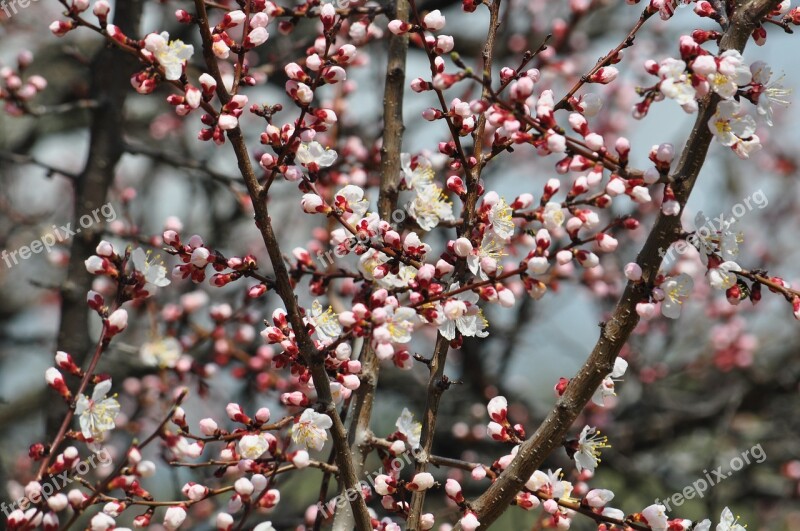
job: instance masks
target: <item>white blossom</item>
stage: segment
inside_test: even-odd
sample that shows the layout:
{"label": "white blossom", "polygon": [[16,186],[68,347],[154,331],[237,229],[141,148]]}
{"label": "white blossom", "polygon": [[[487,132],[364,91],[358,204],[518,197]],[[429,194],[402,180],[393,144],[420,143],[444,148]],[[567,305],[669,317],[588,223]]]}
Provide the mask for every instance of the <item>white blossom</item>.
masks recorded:
{"label": "white blossom", "polygon": [[164,518],[164,526],[169,530],[177,529],[185,521],[187,514],[185,509],[179,506],[172,506],[167,509]]}
{"label": "white blossom", "polygon": [[677,319],[680,315],[683,302],[688,298],[692,291],[693,285],[693,279],[688,275],[683,273],[675,277],[670,277],[662,283],[661,288],[665,295],[661,305],[661,311],[664,316],[673,319]]}
{"label": "white blossom", "polygon": [[757,110],[758,114],[764,116],[764,120],[769,126],[773,126],[773,111],[772,106],[775,104],[786,107],[790,104],[788,98],[792,91],[783,87],[781,83],[783,76],[772,83],[770,83],[772,72],[771,68],[763,61],[756,61],[750,67],[755,88],[754,90],[758,97]]}
{"label": "white blossom", "polygon": [[330,167],[336,160],[338,156],[336,151],[323,147],[319,142],[313,141],[308,143],[301,143],[295,156],[295,160],[311,171],[317,171],[321,168]]}
{"label": "white blossom", "polygon": [[563,498],[569,497],[572,491],[573,487],[571,483],[562,479],[561,467],[554,471],[550,470],[546,473],[539,470],[535,471],[524,486],[533,492],[542,492],[556,500]]}
{"label": "white blossom", "polygon": [[442,189],[438,185],[432,184],[431,185],[417,188],[415,199],[408,206],[408,212],[417,222],[423,230],[429,231],[436,227],[441,221],[454,221],[453,207],[452,202],[448,200]]}
{"label": "white blossom", "polygon": [[548,202],[545,206],[543,214],[543,221],[545,228],[552,232],[554,230],[562,225],[565,219],[565,217],[560,203],[554,202]]}
{"label": "white blossom", "polygon": [[170,41],[168,32],[163,32],[159,34],[153,33],[146,36],[145,41],[145,49],[153,54],[156,59],[164,69],[166,79],[171,81],[180,79],[183,72],[183,67],[185,63],[193,54],[193,46],[184,44],[181,40],[176,40]]}
{"label": "white blossom", "polygon": [[615,383],[626,371],[628,366],[628,362],[622,358],[617,357],[614,363],[614,367],[611,373],[605,377],[600,385],[594,394],[592,399],[594,403],[602,407],[605,407],[605,400],[607,397],[616,396],[615,389]]}
{"label": "white blossom", "polygon": [[733,514],[729,508],[725,507],[721,513],[720,517],[720,521],[716,528],[717,531],[746,531],[744,526],[740,525],[738,522],[738,518],[735,518]]}
{"label": "white blossom", "polygon": [[593,473],[600,460],[600,450],[609,447],[607,443],[607,437],[601,436],[599,431],[594,428],[587,425],[582,430],[578,443],[578,448],[573,457],[579,472],[586,469]]}
{"label": "white blossom", "polygon": [[401,307],[395,308],[390,306],[386,308],[386,317],[382,324],[374,330],[376,334],[383,338],[385,333],[387,340],[396,343],[408,343],[411,339],[415,324],[417,320],[417,314],[414,309],[406,307]]}
{"label": "white blossom", "polygon": [[257,434],[251,434],[245,435],[238,441],[238,452],[244,459],[257,459],[263,455],[269,448],[269,441],[264,433],[259,433]]}
{"label": "white blossom", "polygon": [[709,282],[712,287],[719,290],[725,290],[737,284],[737,276],[734,272],[741,271],[741,267],[735,262],[731,261],[727,261],[722,263],[717,267],[709,270],[708,273]]}
{"label": "white blossom", "polygon": [[115,428],[115,420],[120,411],[120,403],[114,398],[105,398],[112,386],[112,381],[108,379],[96,384],[91,399],[83,394],[79,394],[76,401],[75,414],[78,415],[82,433],[84,437],[96,440],[102,440],[105,432]]}
{"label": "white blossom", "polygon": [[309,323],[313,325],[317,336],[323,343],[327,343],[331,342],[340,336],[342,332],[342,328],[339,322],[337,314],[333,310],[331,306],[324,310],[320,302],[316,299],[312,304],[310,315],[307,319]]}
{"label": "white blossom", "polygon": [[180,341],[172,337],[166,337],[144,343],[140,350],[140,357],[143,363],[150,366],[165,367],[174,368],[183,351]]}
{"label": "white blossom", "polygon": [[658,74],[662,79],[659,88],[663,95],[676,101],[685,111],[690,113],[696,111],[698,107],[696,100],[696,91],[686,70],[686,62],[671,58],[667,58],[660,63],[659,67]]}
{"label": "white blossom", "polygon": [[641,513],[646,520],[647,524],[651,529],[653,531],[666,531],[668,524],[668,519],[665,513],[665,505],[653,504],[644,509]]}
{"label": "white blossom", "polygon": [[292,438],[295,443],[302,445],[309,449],[321,450],[327,440],[327,434],[326,430],[332,427],[332,420],[327,415],[318,413],[309,408],[304,411],[299,420],[292,428]]}
{"label": "white blossom", "polygon": [[434,177],[434,173],[431,162],[426,157],[418,156],[415,161],[416,165],[412,170],[412,156],[407,153],[401,153],[401,184],[410,190],[420,188],[424,188],[431,185]]}
{"label": "white blossom", "polygon": [[411,448],[418,448],[420,444],[422,425],[421,423],[415,421],[412,413],[405,407],[395,424],[398,431],[404,435]]}
{"label": "white blossom", "polygon": [[743,139],[747,139],[755,133],[756,125],[754,119],[745,112],[740,104],[734,101],[723,101],[718,104],[715,114],[708,122],[709,128],[718,142],[725,146],[732,146]]}
{"label": "white blossom", "polygon": [[473,274],[478,275],[484,280],[489,279],[483,268],[487,263],[487,259],[496,270],[496,264],[504,254],[505,242],[497,237],[495,234],[487,231],[485,234],[479,247],[471,252],[467,257],[467,263],[468,267]]}
{"label": "white blossom", "polygon": [[351,218],[359,219],[363,218],[366,213],[369,203],[364,197],[364,190],[358,186],[352,185],[347,185],[337,192],[335,196],[335,206],[345,211],[343,217],[348,220]]}
{"label": "white blossom", "polygon": [[502,240],[507,240],[513,236],[514,229],[514,225],[512,217],[512,210],[503,198],[498,198],[500,199],[491,205],[488,215],[491,230]]}
{"label": "white blossom", "polygon": [[[439,327],[439,331],[447,340],[454,340],[457,331],[466,337],[485,337],[489,334],[485,330],[488,324],[477,304],[479,298],[478,294],[468,291],[460,294],[460,298],[454,298],[449,300],[442,305],[442,321]],[[459,283],[454,283],[450,288],[454,290],[459,288]]]}
{"label": "white blossom", "polygon": [[738,50],[726,50],[719,58],[716,71],[711,73],[707,76],[711,89],[725,99],[731,99],[736,93],[739,87],[750,83],[752,75],[749,68],[744,63],[741,55]]}

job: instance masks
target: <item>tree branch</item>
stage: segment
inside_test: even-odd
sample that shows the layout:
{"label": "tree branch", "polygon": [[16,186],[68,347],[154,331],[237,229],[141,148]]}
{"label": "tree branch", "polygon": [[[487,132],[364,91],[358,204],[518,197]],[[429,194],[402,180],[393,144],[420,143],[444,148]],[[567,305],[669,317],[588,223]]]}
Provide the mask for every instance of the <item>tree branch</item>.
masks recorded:
{"label": "tree branch", "polygon": [[[611,317],[603,328],[599,339],[589,357],[548,416],[532,436],[521,445],[515,458],[497,480],[471,506],[483,528],[487,528],[503,513],[531,475],[551,452],[560,446],[567,432],[604,377],[612,371],[614,361],[640,319],[635,310],[636,304],[647,297],[662,261],[658,251],[667,248],[679,238],[681,231],[680,216],[666,216],[660,213],[654,226],[636,261],[643,268],[642,283],[629,282]],[[696,120],[673,177],[675,196],[682,210],[689,198],[705,159],[712,137],[707,124],[714,114],[719,100],[717,96],[709,96],[701,103]],[[778,4],[779,0],[751,0],[739,5],[731,19],[731,24],[720,44],[721,52],[732,48],[742,51],[753,30],[762,18]]]}
{"label": "tree branch", "polygon": [[[256,223],[268,252],[276,278],[278,294],[286,307],[289,321],[294,331],[301,354],[308,364],[317,394],[318,400],[333,423],[331,433],[336,452],[336,460],[340,473],[340,477],[347,489],[358,488],[358,481],[347,442],[345,428],[333,402],[329,379],[325,367],[325,353],[318,352],[308,333],[296,299],[278,240],[273,229],[267,206],[267,202],[261,195],[263,188],[259,183],[250,161],[249,153],[239,126],[228,131],[228,137],[234,149],[239,169],[253,202]],[[203,51],[206,64],[217,83],[217,93],[223,104],[230,101],[230,95],[225,88],[212,48],[212,41],[204,0],[194,0],[203,46]],[[350,502],[355,515],[355,529],[368,530],[372,528],[365,501],[360,495]],[[284,149],[290,149],[289,143]]]}
{"label": "tree branch", "polygon": [[[438,333],[433,353],[429,363],[430,374],[427,390],[427,398],[425,410],[422,418],[421,447],[420,458],[416,467],[416,473],[424,472],[427,468],[427,458],[432,449],[440,398],[449,385],[445,377],[444,372],[450,341]],[[486,121],[485,115],[481,114],[474,133],[474,154],[478,159],[477,163],[471,168],[458,141],[458,135],[448,120],[453,137],[461,157],[467,179],[467,191],[462,214],[463,223],[459,228],[460,236],[470,237],[475,216],[481,170],[482,144]],[[490,21],[487,38],[482,55],[483,63],[483,98],[485,99],[491,90],[492,74],[492,61],[496,36],[500,25],[499,15],[501,0],[494,0],[489,7]],[[413,531],[419,528],[426,491],[414,491],[411,498],[409,514],[406,528]],[[460,260],[455,269],[453,278],[461,281],[466,268],[464,260]],[[412,2],[415,18],[420,20],[416,5]],[[447,113],[447,107],[440,92],[439,97],[443,104],[443,112]]]}
{"label": "tree branch", "polygon": [[[120,59],[114,48],[103,47],[97,54],[90,66],[92,81],[91,93],[96,96],[97,106],[92,113],[89,151],[85,167],[75,182],[75,199],[72,222],[74,226],[79,226],[80,217],[97,209],[106,203],[108,190],[113,181],[117,164],[124,152],[123,133],[125,129],[123,111],[130,85],[131,61]],[[71,247],[67,275],[61,291],[60,323],[57,341],[58,350],[69,352],[80,366],[91,346],[91,339],[88,332],[89,314],[86,304],[86,294],[90,289],[95,277],[86,270],[84,259],[93,254],[102,237],[104,228],[102,223],[98,223],[75,234]],[[136,35],[143,7],[142,0],[119,3],[113,20],[125,34]],[[48,408],[47,419],[47,432],[51,433],[56,430],[65,413],[62,407]],[[58,448],[52,447],[51,452],[57,452]]]}
{"label": "tree branch", "polygon": [[[381,149],[380,190],[378,208],[380,219],[391,220],[391,214],[397,208],[398,194],[398,176],[401,170],[401,158],[403,133],[405,128],[403,122],[403,103],[408,34],[398,35],[391,34],[388,39],[388,53],[386,79],[384,91],[383,108],[384,130]],[[360,378],[361,384],[355,395],[349,419],[348,438],[351,453],[356,456],[354,466],[357,477],[361,477],[369,450],[363,445],[365,436],[369,435],[369,428],[375,393],[379,377],[380,365],[371,342],[371,335],[364,339],[360,354],[361,368]],[[337,507],[332,529],[345,531],[353,527],[353,518],[349,506]],[[396,0],[394,18],[407,23],[409,16],[409,7],[408,0]]]}

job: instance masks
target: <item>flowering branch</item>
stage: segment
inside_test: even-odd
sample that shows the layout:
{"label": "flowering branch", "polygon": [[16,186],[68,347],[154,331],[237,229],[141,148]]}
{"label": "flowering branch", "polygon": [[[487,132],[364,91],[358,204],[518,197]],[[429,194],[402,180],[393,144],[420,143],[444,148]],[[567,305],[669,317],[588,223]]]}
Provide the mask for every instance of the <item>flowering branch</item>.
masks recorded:
{"label": "flowering branch", "polygon": [[[485,114],[481,114],[476,128],[473,133],[474,145],[474,155],[471,159],[466,156],[460,142],[458,132],[449,115],[447,106],[441,91],[436,89],[437,95],[454,142],[457,153],[467,177],[466,194],[462,216],[463,223],[459,228],[459,236],[470,236],[475,218],[477,201],[479,197],[483,135],[486,122]],[[445,363],[451,342],[439,332],[428,366],[430,372],[427,390],[426,404],[422,419],[421,444],[422,455],[427,456],[431,452],[441,396],[450,384],[444,373]],[[499,16],[501,0],[493,0],[489,6],[490,20],[486,42],[482,53],[483,65],[483,97],[488,94],[492,81],[492,63],[495,41],[500,24]],[[426,492],[423,488],[412,493],[407,521],[407,529],[419,529]],[[459,260],[452,277],[462,282],[466,267],[465,260]],[[432,74],[436,76],[436,66],[433,53],[423,36],[423,44],[430,60]],[[427,463],[424,457],[416,464],[416,474],[424,473],[427,469]],[[415,1],[411,0],[411,6],[417,23],[422,24]]]}
{"label": "flowering branch", "polygon": [[[658,218],[636,261],[641,268],[643,283],[629,282],[611,317],[603,326],[599,340],[578,374],[572,379],[555,407],[533,435],[521,445],[515,458],[498,479],[476,500],[470,504],[481,524],[488,527],[501,515],[531,475],[551,452],[560,445],[567,431],[603,380],[612,371],[614,361],[639,320],[635,307],[650,291],[649,286],[657,275],[662,259],[658,252],[658,248],[667,248],[679,238],[681,229],[679,217],[662,214]],[[701,103],[698,116],[672,179],[675,184],[675,196],[682,208],[686,204],[702,167],[712,136],[707,124],[715,112],[719,97],[711,94]],[[720,47],[722,51],[733,49],[742,51],[754,28],[778,4],[779,0],[748,0],[738,6],[731,19],[731,25],[721,40]]]}
{"label": "flowering branch", "polygon": [[[295,332],[302,355],[310,367],[318,397],[324,411],[333,421],[332,434],[336,450],[336,460],[341,473],[341,479],[348,489],[354,488],[358,483],[343,424],[333,403],[328,376],[324,364],[324,355],[317,350],[308,334],[293,291],[277,238],[274,232],[265,199],[262,195],[263,187],[259,184],[250,162],[249,153],[244,141],[240,128],[236,126],[227,132],[236,155],[238,166],[254,205],[256,225],[260,231],[269,255],[275,273],[277,286],[276,290],[286,307],[289,319]],[[217,94],[224,105],[232,98],[225,88],[212,48],[212,39],[205,7],[203,0],[195,0],[197,23],[200,30],[203,43],[203,51],[207,66],[217,84]],[[367,530],[371,528],[369,513],[363,498],[358,497],[350,502],[355,515],[356,529]],[[289,143],[285,149],[288,153]]]}
{"label": "flowering branch", "polygon": [[[383,219],[391,219],[391,215],[397,207],[398,195],[398,178],[401,172],[401,160],[403,133],[405,128],[403,122],[403,103],[406,61],[408,46],[408,34],[395,35],[391,34],[389,38],[386,76],[383,100],[383,133],[381,149],[380,188],[378,203],[378,214]],[[359,359],[361,363],[361,384],[353,399],[349,417],[348,432],[351,452],[355,457],[355,469],[357,476],[361,477],[368,453],[364,443],[364,437],[368,434],[380,369],[379,361],[370,338],[366,338],[363,343]],[[352,512],[337,507],[333,525],[334,530],[352,528]],[[396,0],[394,18],[403,22],[409,22],[409,0]]]}
{"label": "flowering branch", "polygon": [[601,70],[612,64],[618,63],[621,59],[620,53],[625,49],[632,46],[636,35],[640,29],[644,26],[645,22],[658,11],[649,5],[642,13],[636,23],[621,43],[614,48],[606,55],[598,60],[597,64],[586,74],[582,76],[573,86],[555,105],[555,110],[566,109],[571,107],[570,101],[576,92],[587,82],[601,74]]}

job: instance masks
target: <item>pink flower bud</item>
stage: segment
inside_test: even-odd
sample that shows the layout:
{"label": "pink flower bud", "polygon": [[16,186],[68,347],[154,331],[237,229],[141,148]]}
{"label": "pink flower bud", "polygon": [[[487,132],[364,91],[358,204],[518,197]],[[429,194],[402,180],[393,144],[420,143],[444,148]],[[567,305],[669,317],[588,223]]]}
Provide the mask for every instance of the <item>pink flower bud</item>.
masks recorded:
{"label": "pink flower bud", "polygon": [[67,506],[69,502],[67,496],[62,493],[58,493],[46,499],[48,506],[52,511],[57,512],[63,511]]}
{"label": "pink flower bud", "polygon": [[266,28],[258,26],[251,30],[247,36],[244,42],[245,48],[253,48],[258,46],[262,44],[268,40],[269,34]]}
{"label": "pink flower bud", "polygon": [[122,309],[117,309],[109,316],[108,321],[108,331],[109,335],[113,335],[118,333],[122,331],[127,327],[128,321],[128,315],[126,310]]}
{"label": "pink flower bud", "polygon": [[203,268],[209,263],[210,251],[203,247],[199,247],[194,249],[191,255],[190,262],[193,265],[198,268]]}
{"label": "pink flower bud", "polygon": [[55,21],[50,24],[49,29],[55,36],[60,37],[65,35],[75,27],[74,22],[70,21]]}
{"label": "pink flower bud", "polygon": [[595,253],[583,250],[579,250],[576,255],[578,261],[583,267],[588,269],[596,267],[599,263],[599,259]]}
{"label": "pink flower bud", "polygon": [[646,204],[652,201],[650,194],[648,189],[642,186],[635,186],[630,193],[631,198],[636,202],[642,204]]}
{"label": "pink flower bud", "polygon": [[221,114],[218,119],[218,125],[220,129],[225,130],[230,130],[235,129],[238,125],[238,118],[230,114]]}
{"label": "pink flower bud", "polygon": [[308,467],[310,463],[310,457],[307,451],[303,450],[298,450],[291,459],[292,463],[299,469],[302,469]]}
{"label": "pink flower bud", "polygon": [[504,422],[507,417],[507,408],[508,406],[506,398],[502,396],[496,396],[490,400],[487,406],[487,410],[491,419],[497,422]]}
{"label": "pink flower bud", "polygon": [[631,262],[626,265],[624,269],[624,273],[627,279],[636,282],[640,280],[642,276],[642,269],[636,262]]}
{"label": "pink flower bud", "polygon": [[45,373],[45,377],[47,382],[51,387],[55,387],[57,385],[62,385],[64,382],[63,377],[60,371],[53,367],[49,367]]}
{"label": "pink flower bud", "polygon": [[[192,15],[187,11],[183,9],[177,9],[174,14],[177,21],[182,24],[188,24],[192,22]],[[95,3],[95,10],[97,6]]]}
{"label": "pink flower bud", "polygon": [[252,15],[249,24],[251,28],[266,27],[269,23],[269,15],[263,12],[259,12]]}
{"label": "pink flower bud", "polygon": [[213,419],[209,418],[204,418],[199,422],[199,426],[202,433],[207,436],[211,436],[215,435],[218,429],[218,425]]}
{"label": "pink flower bud", "polygon": [[456,255],[462,258],[469,256],[473,250],[473,246],[469,239],[464,237],[460,237],[454,242],[453,249]]}
{"label": "pink flower bud", "polygon": [[320,19],[323,24],[323,26],[326,30],[330,29],[333,25],[335,20],[336,13],[335,8],[332,4],[324,4],[320,11]]}
{"label": "pink flower bud", "polygon": [[267,407],[263,407],[258,409],[255,415],[255,419],[259,422],[263,424],[268,422],[270,418],[270,411]]}
{"label": "pink flower bud", "polygon": [[603,252],[612,252],[617,249],[618,244],[618,240],[607,234],[603,233],[598,233],[596,237],[597,247]]}
{"label": "pink flower bud", "polygon": [[194,109],[198,108],[202,100],[202,95],[201,91],[197,88],[192,86],[187,86],[186,91],[185,99],[187,104],[190,108]]}
{"label": "pink flower bud", "polygon": [[527,264],[527,268],[529,273],[535,275],[539,275],[544,273],[548,270],[549,266],[549,262],[547,258],[542,256],[534,256],[528,260]]}
{"label": "pink flower bud", "polygon": [[442,29],[445,25],[445,18],[439,10],[435,10],[428,13],[423,19],[423,26],[427,29],[431,31],[437,31]]}
{"label": "pink flower bud", "polygon": [[605,189],[606,193],[613,197],[618,196],[624,194],[627,188],[626,182],[622,179],[614,175],[607,184]]}
{"label": "pink flower bud", "polygon": [[462,488],[458,481],[454,479],[448,479],[445,486],[445,491],[448,497],[452,499],[457,503],[463,503],[464,497],[462,492]]}
{"label": "pink flower bud", "polygon": [[527,193],[523,193],[516,198],[510,206],[515,210],[520,210],[529,208],[532,204],[534,200],[533,194]]}
{"label": "pink flower bud", "polygon": [[236,480],[234,484],[234,488],[235,492],[242,496],[248,496],[254,492],[254,487],[250,480],[244,477]]}
{"label": "pink flower bud", "polygon": [[204,93],[208,94],[212,94],[216,89],[217,84],[213,77],[209,73],[204,73],[199,76],[199,81]]}
{"label": "pink flower bud", "polygon": [[164,517],[164,526],[169,530],[177,529],[185,520],[187,515],[186,510],[182,507],[178,506],[168,507]]}
{"label": "pink flower bud", "polygon": [[322,212],[325,210],[325,206],[324,202],[321,197],[315,194],[308,193],[310,194],[304,194],[302,198],[301,203],[304,212],[311,214]]}
{"label": "pink flower bud", "polygon": [[396,35],[401,35],[407,32],[411,26],[407,23],[396,19],[389,22],[388,27],[389,31]]}
{"label": "pink flower bud", "polygon": [[97,0],[93,7],[93,14],[99,18],[105,18],[110,11],[110,4],[105,0]]}
{"label": "pink flower bud", "polygon": [[471,512],[467,512],[460,520],[459,522],[461,526],[464,531],[474,531],[480,526],[480,522],[475,514]]}
{"label": "pink flower bud", "polygon": [[591,507],[598,508],[603,507],[614,498],[614,494],[610,490],[602,489],[593,489],[588,492],[585,497],[586,504]]}
{"label": "pink flower bud", "polygon": [[549,499],[544,501],[543,506],[544,510],[549,513],[551,514],[555,514],[558,510],[558,504],[555,500],[551,499]]}
{"label": "pink flower bud", "polygon": [[642,318],[646,320],[652,319],[656,314],[657,309],[655,304],[647,302],[643,302],[636,305],[636,311],[638,315]]}
{"label": "pink flower bud", "polygon": [[608,66],[610,67],[601,67],[599,70],[589,77],[589,82],[592,83],[607,84],[615,80],[619,73],[618,69],[614,67]]}
{"label": "pink flower bud", "polygon": [[411,491],[423,491],[428,489],[434,485],[434,478],[430,473],[426,472],[416,474],[412,479],[411,482],[406,485],[406,488]]}
{"label": "pink flower bud", "polygon": [[246,415],[244,413],[240,405],[235,403],[229,403],[226,407],[226,412],[228,416],[232,421],[247,424],[250,422],[250,418]]}
{"label": "pink flower bud", "polygon": [[215,525],[218,531],[230,531],[233,527],[234,517],[227,513],[221,512],[217,514]]}
{"label": "pink flower bud", "polygon": [[564,265],[570,262],[573,258],[573,253],[568,250],[560,250],[556,255],[556,260],[559,265]]}
{"label": "pink flower bud", "polygon": [[447,187],[451,192],[455,193],[460,196],[466,193],[466,189],[464,185],[463,180],[459,177],[454,175],[447,178]]}
{"label": "pink flower bud", "polygon": [[454,40],[452,36],[446,35],[439,35],[436,40],[435,49],[436,53],[443,54],[449,53],[453,50],[454,46]]}

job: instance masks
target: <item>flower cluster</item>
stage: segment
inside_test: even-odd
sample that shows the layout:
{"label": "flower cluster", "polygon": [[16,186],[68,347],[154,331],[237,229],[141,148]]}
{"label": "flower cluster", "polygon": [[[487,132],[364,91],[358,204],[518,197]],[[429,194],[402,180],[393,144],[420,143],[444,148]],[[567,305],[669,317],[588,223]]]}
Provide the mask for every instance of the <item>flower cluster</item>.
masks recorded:
{"label": "flower cluster", "polygon": [[[103,324],[93,353],[59,352],[44,378],[69,411],[53,440],[32,445],[28,454],[41,468],[25,493],[37,491],[44,476],[74,470],[80,451],[132,439],[105,477],[11,514],[10,529],[58,529],[67,509],[95,530],[112,530],[130,514],[137,529],[160,523],[167,530],[212,524],[221,531],[243,528],[258,517],[257,531],[275,530],[265,516],[288,505],[281,499],[292,473],[309,467],[337,480],[350,511],[323,502],[329,487],[318,491],[297,529],[318,528],[332,518],[337,528],[392,530],[457,525],[469,531],[492,525],[493,511],[466,499],[486,481],[501,494],[486,503],[541,511],[540,526],[567,530],[581,513],[605,529],[615,526],[654,531],[707,531],[712,523],[668,517],[659,503],[630,514],[610,505],[614,492],[589,486],[604,456],[613,427],[620,378],[647,380],[627,340],[641,319],[678,318],[704,272],[711,288],[725,292],[730,312],[746,298],[758,303],[762,286],[785,297],[800,320],[800,294],[783,279],[740,266],[741,230],[732,222],[711,230],[700,216],[693,231],[682,231],[681,220],[696,176],[712,136],[744,160],[763,147],[745,99],[770,127],[790,94],[763,61],[747,64],[739,49],[710,50],[724,33],[700,29],[679,38],[680,57],[644,63],[655,84],[640,89],[633,116],[644,119],[652,103],[671,98],[685,111],[712,117],[694,130],[682,155],[673,144],[637,145],[613,112],[614,92],[626,93],[623,54],[649,17],[670,19],[681,4],[693,4],[695,15],[716,20],[725,34],[738,30],[726,20],[738,6],[704,1],[650,0],[628,37],[584,74],[560,53],[577,44],[576,23],[599,6],[584,0],[569,1],[570,21],[554,25],[553,42],[533,53],[521,34],[508,41],[518,61],[492,63],[506,2],[463,0],[464,18],[484,5],[491,19],[480,75],[461,58],[442,11],[420,11],[419,1],[392,20],[381,2],[295,2],[290,8],[269,0],[194,3],[194,11],[176,10],[180,32],[155,31],[136,39],[109,21],[109,2],[72,0],[49,29],[59,37],[79,29],[94,33],[141,65],[129,83],[142,96],[165,90],[170,111],[154,119],[154,129],[193,130],[205,149],[231,144],[239,173],[234,179],[170,152],[152,157],[211,177],[233,192],[235,208],[213,196],[201,207],[217,237],[191,235],[175,217],[150,237],[125,192],[126,217],[83,263],[93,279],[86,303]],[[619,303],[601,327],[599,344],[577,377],[555,383],[557,422],[547,421],[534,431],[504,382],[477,378],[494,360],[494,342],[526,330],[526,307],[564,292],[580,305],[585,295]],[[442,398],[457,370],[478,389],[479,403],[452,427],[453,437],[487,444],[458,456],[438,456]],[[383,123],[371,129],[354,100],[372,51],[389,40]],[[22,75],[32,59],[23,53],[16,69],[0,69],[0,96],[10,114],[31,114],[29,102],[45,89],[44,77]],[[369,416],[390,406],[375,398],[381,371],[399,373],[404,386],[427,381],[425,397],[400,405],[392,428]],[[723,370],[744,366],[756,346],[733,318],[713,332],[715,365]],[[428,145],[403,153],[403,96],[405,88],[434,137]],[[167,501],[157,499],[146,481],[170,466],[198,471]],[[569,459],[554,471],[531,461],[529,432],[543,435],[550,447],[563,446]],[[783,27],[800,23],[800,12],[785,1],[753,24],[748,36],[763,45],[766,20]],[[655,260],[652,243],[694,247],[705,270]],[[512,191],[491,172],[512,152],[537,158],[542,165],[509,164],[518,180]],[[457,512],[444,517],[424,512],[425,496],[442,491]],[[406,48],[426,67],[413,79],[404,79]],[[248,229],[216,230],[224,216],[249,222]],[[645,238],[645,250],[634,263],[617,258]],[[742,531],[726,507],[717,531]],[[213,400],[241,391],[247,401],[228,398],[220,405]],[[375,475],[363,469],[376,456],[381,465]],[[508,314],[519,306],[519,324]],[[135,364],[136,378],[123,373]]]}
{"label": "flower cluster", "polygon": [[748,67],[739,50],[726,50],[717,57],[700,46],[712,36],[698,33],[682,37],[680,43],[681,59],[667,58],[659,62],[649,60],[645,66],[647,72],[659,78],[659,82],[651,88],[641,89],[645,98],[635,107],[635,115],[640,118],[646,114],[652,101],[658,99],[657,95],[674,100],[689,114],[698,111],[698,102],[711,93],[722,100],[717,104],[715,114],[708,122],[709,129],[719,143],[730,148],[742,159],[749,158],[750,154],[761,149],[760,138],[755,134],[756,123],[743,106],[740,100],[745,99],[756,105],[758,114],[764,116],[765,122],[772,127],[773,105],[788,105],[787,95],[791,92],[783,88],[779,80],[771,82],[772,73],[770,67],[762,61],[757,61]]}

